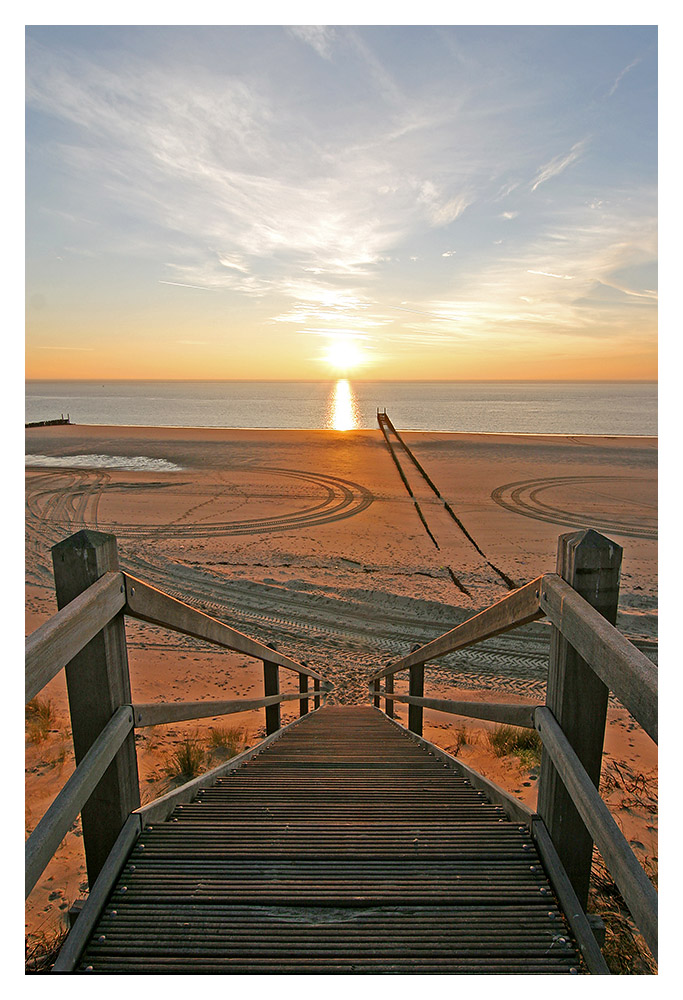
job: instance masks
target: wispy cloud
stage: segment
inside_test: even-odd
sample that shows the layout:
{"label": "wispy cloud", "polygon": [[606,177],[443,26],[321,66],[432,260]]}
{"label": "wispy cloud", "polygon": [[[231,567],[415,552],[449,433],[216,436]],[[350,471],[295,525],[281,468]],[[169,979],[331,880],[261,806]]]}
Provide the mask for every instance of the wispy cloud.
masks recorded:
{"label": "wispy cloud", "polygon": [[542,184],[557,176],[578,160],[581,156],[587,144],[587,140],[585,139],[574,144],[567,154],[561,154],[557,156],[540,168],[532,185],[532,191],[534,191]]}
{"label": "wispy cloud", "polygon": [[616,91],[623,78],[642,61],[642,57],[639,56],[628,65],[619,73],[607,95],[608,99],[612,97]]}
{"label": "wispy cloud", "polygon": [[287,29],[288,33],[293,37],[298,39],[306,44],[311,46],[319,55],[325,59],[330,59],[332,55],[332,49],[335,37],[335,33],[333,28],[325,26],[292,26]]}

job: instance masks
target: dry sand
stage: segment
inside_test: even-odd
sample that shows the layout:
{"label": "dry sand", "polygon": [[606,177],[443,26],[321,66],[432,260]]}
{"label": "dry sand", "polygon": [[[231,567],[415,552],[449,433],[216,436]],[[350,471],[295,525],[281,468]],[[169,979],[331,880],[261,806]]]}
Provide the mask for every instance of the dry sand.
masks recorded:
{"label": "dry sand", "polygon": [[[61,466],[28,464],[26,474],[26,629],[29,633],[56,611],[49,546],[85,526],[117,535],[121,567],[317,669],[336,683],[332,701],[367,702],[367,676],[508,593],[506,578],[519,585],[554,567],[558,534],[593,526],[624,547],[618,627],[655,661],[657,652],[656,439],[507,435],[403,434],[405,441],[461,522],[464,532],[404,454],[400,460],[433,537],[425,530],[379,431],[268,431],[82,426],[27,429],[26,454],[69,461]],[[258,662],[141,624],[128,624],[132,694],[137,701],[188,700],[261,694],[262,668]],[[425,694],[540,701],[543,694],[549,627],[539,622],[443,660],[426,671]],[[622,708],[612,701],[606,737],[604,783],[615,816],[637,851],[651,859],[657,855],[656,748]],[[58,676],[42,694],[53,706],[55,721],[45,741],[27,742],[26,831],[32,829],[73,767],[64,679]],[[425,736],[450,751],[467,738],[457,751],[463,760],[534,806],[537,769],[492,754],[485,735],[493,726],[426,711]],[[253,713],[142,731],[136,736],[143,802],[169,787],[164,769],[174,748],[189,733],[205,739],[212,727],[239,728],[250,746],[263,734],[263,713]],[[86,886],[79,824],[74,825],[27,903],[27,930],[51,931]],[[119,467],[96,467],[92,455],[113,458]],[[281,670],[283,690],[295,690],[296,678]],[[283,721],[296,717],[296,703],[284,703]]]}

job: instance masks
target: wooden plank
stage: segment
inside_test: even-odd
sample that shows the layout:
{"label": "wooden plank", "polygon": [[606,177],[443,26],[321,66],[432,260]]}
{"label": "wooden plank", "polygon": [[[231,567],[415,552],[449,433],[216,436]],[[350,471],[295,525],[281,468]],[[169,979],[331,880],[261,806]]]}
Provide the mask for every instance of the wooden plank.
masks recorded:
{"label": "wooden plank", "polygon": [[502,807],[509,819],[529,827],[535,815],[525,804],[515,798],[499,786],[439,747],[420,736],[409,731],[397,719],[389,719],[393,724],[407,735],[445,763],[451,766],[476,789],[483,792],[492,803]]}
{"label": "wooden plank", "polygon": [[135,703],[133,707],[136,728],[173,723],[195,719],[218,717],[262,708],[278,704],[285,701],[299,700],[299,694],[280,694],[282,695],[247,700],[178,702],[170,703]]}
{"label": "wooden plank", "polygon": [[[280,692],[279,681],[279,669],[277,663],[267,660],[263,660],[264,680],[264,694],[267,699],[278,696]],[[279,700],[266,705],[265,711],[266,734],[270,735],[281,728]]]}
{"label": "wooden plank", "polygon": [[133,714],[131,706],[122,706],[116,712],[95,742],[91,746],[28,839],[25,846],[25,879],[26,897],[31,892],[37,881],[110,764],[133,727]]}
{"label": "wooden plank", "polygon": [[[422,697],[417,697],[400,695],[392,693],[392,700],[410,705],[414,704],[426,708],[450,714],[491,721],[507,725],[530,729],[534,729],[534,714],[536,706],[507,703],[487,703],[472,701],[459,701]],[[383,689],[379,693],[386,696],[387,691]]]}
{"label": "wooden plank", "polygon": [[[599,785],[609,689],[554,625],[551,635],[546,702],[595,786]],[[604,536],[590,529],[562,535],[558,540],[557,573],[613,625],[616,619],[622,549]],[[593,847],[591,838],[567,790],[560,779],[547,753],[542,755],[539,783],[538,808],[583,908],[587,907]]]}
{"label": "wooden plank", "polygon": [[546,827],[541,818],[535,817],[532,821],[531,832],[550,882],[573,933],[588,968],[592,974],[611,975],[594,935],[587,916],[581,906],[556,851]]}
{"label": "wooden plank", "polygon": [[76,597],[26,638],[25,651],[25,699],[27,703],[40,692],[43,688],[121,609],[125,602],[125,592],[123,576],[120,572],[107,572],[86,590]]}
{"label": "wooden plank", "polygon": [[541,576],[505,597],[500,601],[464,622],[448,632],[412,652],[395,663],[375,673],[370,679],[381,678],[413,666],[418,665],[529,623],[543,617],[544,613],[539,607],[538,596]]}
{"label": "wooden plank", "polygon": [[[131,694],[123,609],[69,662],[65,669],[76,764],[80,763],[118,708],[131,703]],[[132,730],[82,810],[83,838],[89,884],[93,884],[130,812],[140,804],[137,764],[134,736]],[[83,530],[52,547],[57,604],[60,611],[105,574],[119,570],[115,536],[88,530]]]}
{"label": "wooden plank", "polygon": [[636,858],[630,846],[616,823],[594,784],[549,708],[542,707],[536,710],[536,727],[558,774],[573,802],[579,815],[595,842],[636,923],[653,955],[657,958],[657,893]]}
{"label": "wooden plank", "polygon": [[557,574],[546,574],[542,577],[540,604],[550,620],[640,724],[656,743],[658,738],[658,671],[654,664],[568,584]]}
{"label": "wooden plank", "polygon": [[260,659],[266,658],[282,667],[320,679],[319,674],[286,656],[272,650],[265,644],[251,638],[210,616],[125,573],[126,599],[125,612],[135,618],[154,624]]}
{"label": "wooden plank", "polygon": [[140,816],[145,827],[153,823],[166,821],[177,805],[191,801],[201,789],[211,787],[217,779],[236,769],[259,753],[286,732],[301,722],[303,718],[299,718],[281,728],[252,747],[207,772],[192,779],[186,783],[136,810],[136,815]]}
{"label": "wooden plank", "polygon": [[124,825],[80,912],[77,919],[60,951],[52,970],[57,973],[64,972],[73,972],[82,952],[86,945],[107,903],[111,891],[121,873],[133,845],[139,836],[142,828],[141,817],[137,814],[131,814]]}

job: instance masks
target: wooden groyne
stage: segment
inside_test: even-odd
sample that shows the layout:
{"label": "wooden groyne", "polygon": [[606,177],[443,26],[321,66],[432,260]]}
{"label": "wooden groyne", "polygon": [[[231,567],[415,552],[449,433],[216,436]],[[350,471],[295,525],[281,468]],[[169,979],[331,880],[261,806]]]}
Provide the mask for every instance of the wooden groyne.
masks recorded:
{"label": "wooden groyne", "polygon": [[65,418],[63,414],[58,418],[49,420],[30,422],[25,424],[25,428],[44,427],[44,426],[63,425],[70,424],[69,413]]}

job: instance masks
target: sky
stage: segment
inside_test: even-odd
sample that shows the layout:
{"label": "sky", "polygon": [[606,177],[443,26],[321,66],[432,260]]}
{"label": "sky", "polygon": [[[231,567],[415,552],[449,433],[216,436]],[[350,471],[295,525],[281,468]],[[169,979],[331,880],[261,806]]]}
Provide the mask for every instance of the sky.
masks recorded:
{"label": "sky", "polygon": [[657,377],[657,29],[653,26],[56,26],[26,29],[26,374],[28,378],[317,379],[342,375],[370,379],[653,379]]}

